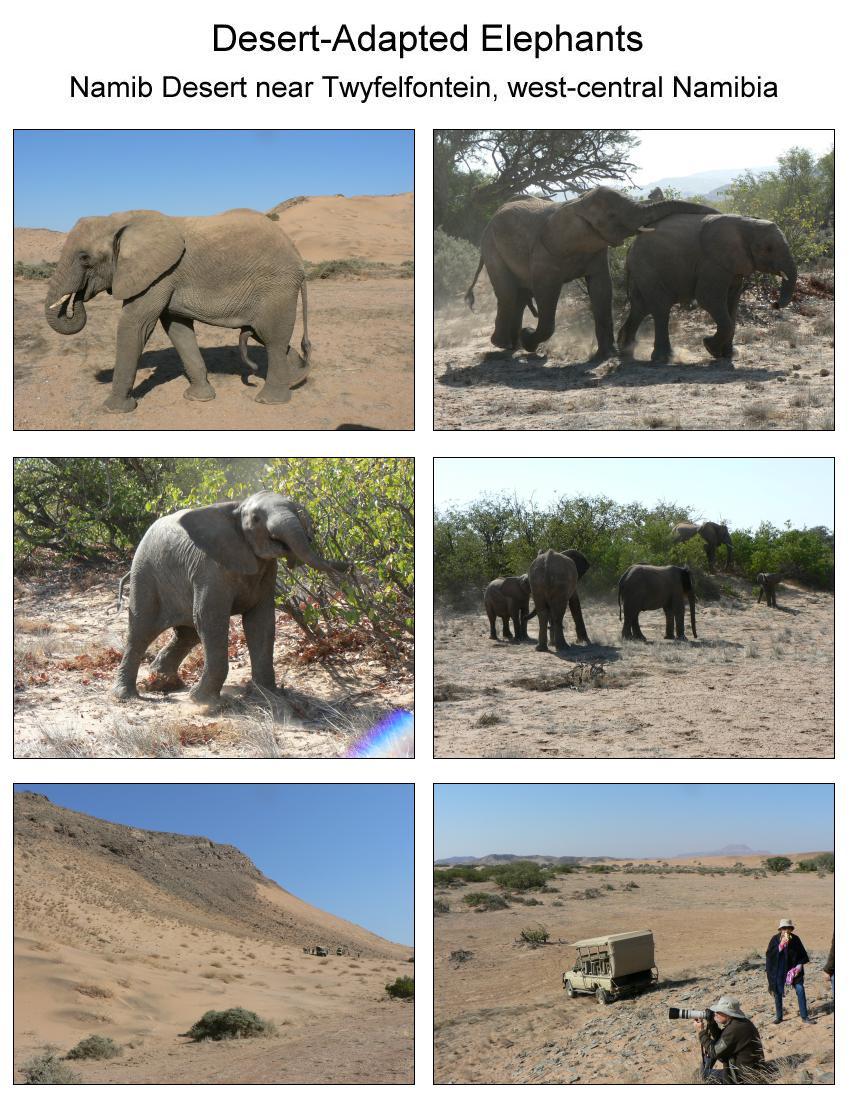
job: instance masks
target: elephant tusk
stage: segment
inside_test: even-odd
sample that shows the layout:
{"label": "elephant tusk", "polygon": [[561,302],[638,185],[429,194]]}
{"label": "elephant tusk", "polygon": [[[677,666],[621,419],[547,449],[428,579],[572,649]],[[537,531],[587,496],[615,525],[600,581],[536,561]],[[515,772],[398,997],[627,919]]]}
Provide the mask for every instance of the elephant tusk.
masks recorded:
{"label": "elephant tusk", "polygon": [[49,311],[60,307],[69,299],[73,299],[74,292],[70,292],[48,307]]}
{"label": "elephant tusk", "polygon": [[655,228],[647,226],[642,226],[638,228],[638,233],[650,233],[655,232]]}
{"label": "elephant tusk", "polygon": [[70,300],[68,302],[66,309],[66,318],[73,318],[74,314],[74,306],[75,294],[73,293],[69,296]]}

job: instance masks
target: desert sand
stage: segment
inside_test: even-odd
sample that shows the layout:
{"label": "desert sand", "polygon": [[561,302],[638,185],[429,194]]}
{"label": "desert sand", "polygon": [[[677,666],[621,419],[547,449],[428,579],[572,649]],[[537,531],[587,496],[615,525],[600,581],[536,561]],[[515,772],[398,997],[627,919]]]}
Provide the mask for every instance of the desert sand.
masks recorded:
{"label": "desert sand", "polygon": [[[692,1081],[699,1052],[690,1021],[667,1021],[667,1006],[705,1007],[724,991],[739,998],[761,1033],[767,1059],[776,1063],[784,1081],[833,1082],[834,1036],[831,997],[821,972],[834,928],[834,875],[772,874],[764,878],[716,872],[737,862],[750,867],[760,866],[762,856],[668,861],[691,868],[695,873],[662,873],[665,861],[648,862],[640,873],[632,862],[618,861],[614,872],[603,875],[582,870],[550,880],[558,893],[525,893],[542,904],[527,908],[518,900],[505,910],[479,913],[462,902],[470,891],[499,892],[492,882],[436,888],[435,899],[450,906],[450,912],[435,917],[435,1079],[440,1083],[683,1083]],[[647,928],[653,930],[659,987],[638,997],[601,1007],[592,996],[568,999],[562,989],[561,972],[571,968],[575,953],[566,945],[578,939]],[[763,953],[780,917],[791,913],[813,963],[807,968],[806,988],[815,1026],[800,1027],[795,1004],[786,1000],[786,1021],[773,1025],[773,1004],[765,983]],[[535,950],[517,943],[522,927],[542,925],[556,941]],[[458,950],[472,952],[464,962],[449,958]]]}
{"label": "desert sand", "polygon": [[[265,878],[239,850],[201,838],[131,829],[65,810],[35,794],[15,795],[15,1067],[50,1043],[64,1050],[92,1033],[108,1036],[125,1049],[113,1060],[68,1063],[85,1083],[380,1083],[413,1081],[413,1005],[389,998],[383,986],[403,973],[412,973],[412,951],[311,906]],[[250,1010],[278,1025],[277,1037],[194,1044],[181,1036],[205,1011],[239,1006]],[[319,943],[333,952],[325,959],[305,954],[302,949]]]}
{"label": "desert sand", "polygon": [[529,622],[530,643],[491,641],[485,612],[438,613],[435,622],[435,754],[439,757],[505,757],[582,758],[641,757],[832,757],[834,740],[834,597],[787,582],[778,590],[776,610],[757,603],[750,586],[735,578],[723,578],[734,594],[697,605],[697,641],[687,628],[687,642],[665,641],[663,612],[643,612],[640,623],[648,643],[623,642],[616,603],[581,598],[591,646],[577,645],[569,613],[564,624],[570,649],[562,654],[536,652],[536,620]]}
{"label": "desert sand", "polygon": [[[187,384],[178,355],[158,325],[141,358],[134,393],[139,403],[133,414],[115,416],[99,408],[108,395],[114,364],[116,329],[121,304],[102,294],[90,303],[86,328],[75,337],[62,337],[48,328],[43,316],[45,281],[15,278],[15,427],[21,429],[71,429],[142,430],[163,427],[183,430],[250,429],[336,429],[345,423],[380,429],[413,428],[413,198],[411,194],[383,196],[308,196],[279,205],[279,222],[311,262],[345,259],[367,261],[361,269],[309,280],[309,333],[313,347],[313,371],[286,406],[255,404],[256,387],[242,384],[236,331],[196,324],[197,334],[217,400],[198,404],[181,399]],[[15,230],[15,261],[31,264],[56,261],[66,235],[48,230],[20,228]],[[265,370],[265,349],[252,343],[251,357]],[[300,303],[293,344],[301,342]]]}
{"label": "desert sand", "polygon": [[[356,739],[395,709],[413,710],[412,657],[390,667],[352,632],[350,647],[304,659],[306,646],[301,631],[286,613],[277,614],[275,661],[278,681],[286,690],[286,699],[272,707],[243,693],[251,670],[240,618],[231,619],[229,675],[223,693],[225,705],[218,714],[206,715],[189,702],[186,691],[166,694],[142,691],[139,701],[118,705],[109,694],[124,643],[127,611],[116,613],[117,580],[123,569],[108,574],[90,570],[49,578],[36,577],[16,580],[16,653],[15,756],[224,757],[343,757]],[[184,681],[191,688],[202,669],[202,651],[199,646],[181,667]],[[154,642],[147,653],[151,660],[171,632]],[[146,662],[140,668],[140,684],[149,676]]]}
{"label": "desert sand", "polygon": [[[477,286],[475,311],[471,313],[461,299],[435,314],[435,428],[439,430],[831,430],[834,426],[834,274],[801,275],[794,303],[778,312],[752,292],[745,293],[740,308],[734,360],[714,362],[702,346],[702,337],[713,331],[709,316],[700,309],[674,309],[670,331],[676,359],[670,365],[651,364],[653,333],[651,321],[643,322],[634,361],[608,360],[597,365],[587,360],[595,341],[585,290],[574,282],[562,291],[554,336],[534,354],[497,351],[489,342],[495,315],[495,298],[483,271]],[[615,332],[626,312],[615,307]]]}

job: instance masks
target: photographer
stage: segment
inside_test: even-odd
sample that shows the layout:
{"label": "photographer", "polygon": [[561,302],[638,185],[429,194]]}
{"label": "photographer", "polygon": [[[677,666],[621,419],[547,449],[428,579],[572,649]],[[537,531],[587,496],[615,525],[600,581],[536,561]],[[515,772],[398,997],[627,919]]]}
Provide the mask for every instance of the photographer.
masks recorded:
{"label": "photographer", "polygon": [[[725,1084],[766,1083],[768,1079],[762,1043],[757,1029],[748,1016],[742,1012],[739,1001],[724,994],[710,1009],[712,1014],[709,1018],[693,1022],[701,1044],[703,1064],[703,1081]],[[717,1070],[713,1068],[718,1059],[722,1064],[723,1069]]]}

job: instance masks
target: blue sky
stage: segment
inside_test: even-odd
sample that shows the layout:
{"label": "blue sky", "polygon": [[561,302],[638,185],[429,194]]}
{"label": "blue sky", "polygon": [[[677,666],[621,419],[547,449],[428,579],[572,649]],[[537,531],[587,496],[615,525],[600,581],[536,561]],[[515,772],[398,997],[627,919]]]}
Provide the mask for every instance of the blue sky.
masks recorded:
{"label": "blue sky", "polygon": [[576,784],[437,784],[435,791],[435,858],[496,853],[652,858],[719,849],[731,844],[745,844],[753,849],[781,853],[833,849],[833,789],[831,785],[669,784],[580,785]]}
{"label": "blue sky", "polygon": [[411,784],[20,784],[15,789],[40,792],[61,806],[117,823],[153,830],[203,836],[238,847],[264,874],[305,901],[399,943],[413,945],[413,797]]}
{"label": "blue sky", "polygon": [[726,169],[759,171],[776,164],[779,156],[795,146],[809,149],[817,159],[834,147],[834,133],[831,129],[803,130],[762,129],[758,130],[710,130],[710,142],[706,142],[706,132],[700,129],[680,130],[656,130],[633,130],[641,144],[629,154],[629,159],[638,166],[633,178],[638,187],[660,178],[685,176],[711,170]]}
{"label": "blue sky", "polygon": [[826,526],[831,529],[834,524],[833,459],[692,459],[675,457],[663,459],[639,458],[613,459],[560,458],[548,459],[437,459],[435,465],[434,496],[438,510],[450,503],[465,504],[485,493],[504,491],[546,506],[562,495],[605,495],[622,504],[638,501],[650,507],[661,501],[690,507],[692,519],[724,520],[735,529],[754,527],[766,520],[779,527],[789,519],[794,527]]}
{"label": "blue sky", "polygon": [[238,206],[266,210],[292,196],[330,194],[389,194],[413,191],[413,132],[405,130],[302,131],[296,130],[64,130],[18,130],[15,134],[14,190],[16,226],[67,231],[82,216],[131,209],[154,209],[173,215],[207,215]]}

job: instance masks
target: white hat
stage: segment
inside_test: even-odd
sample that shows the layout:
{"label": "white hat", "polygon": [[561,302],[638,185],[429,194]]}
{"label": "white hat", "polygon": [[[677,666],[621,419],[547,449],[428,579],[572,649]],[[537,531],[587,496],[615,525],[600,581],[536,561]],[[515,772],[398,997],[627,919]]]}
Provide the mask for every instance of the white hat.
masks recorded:
{"label": "white hat", "polygon": [[779,922],[778,929],[781,930],[787,928],[793,929],[795,927],[793,921],[789,918],[784,918]]}
{"label": "white hat", "polygon": [[748,1020],[750,1019],[741,1009],[740,1003],[738,1000],[726,995],[722,995],[715,1005],[710,1006],[712,1012],[718,1012],[731,1017]]}

